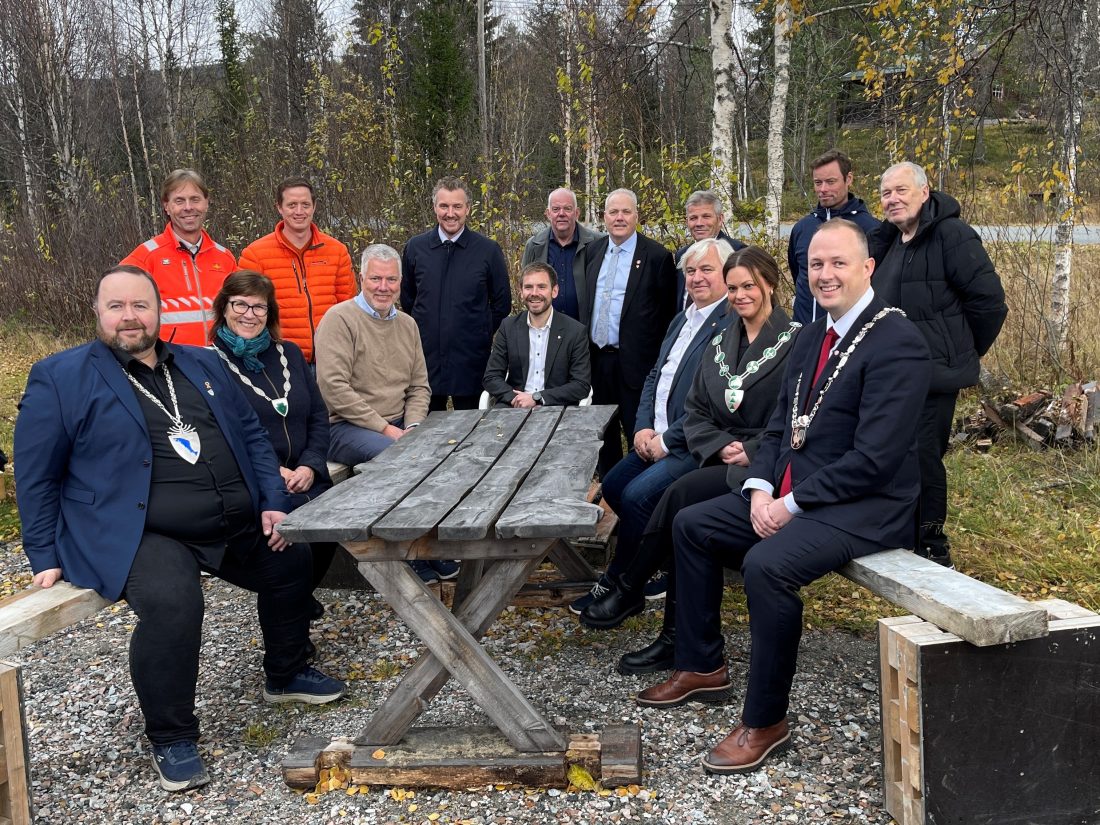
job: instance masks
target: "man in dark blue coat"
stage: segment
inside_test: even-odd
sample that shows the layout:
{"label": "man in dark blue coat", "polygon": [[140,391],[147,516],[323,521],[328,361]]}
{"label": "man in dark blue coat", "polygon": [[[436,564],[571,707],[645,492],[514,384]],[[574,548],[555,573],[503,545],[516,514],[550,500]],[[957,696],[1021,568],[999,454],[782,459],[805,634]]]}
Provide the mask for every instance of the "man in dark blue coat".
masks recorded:
{"label": "man in dark blue coat", "polygon": [[807,250],[811,238],[819,226],[830,219],[842,217],[857,224],[869,235],[881,222],[868,212],[865,202],[849,193],[853,178],[851,161],[846,154],[833,148],[811,161],[813,185],[818,202],[815,209],[798,221],[792,229],[788,246],[788,265],[795,287],[793,319],[806,326],[825,314],[815,301],[809,286],[807,263]]}
{"label": "man in dark blue coat", "polygon": [[876,293],[890,305],[900,307],[923,334],[932,356],[932,375],[929,393],[923,404],[918,433],[918,455],[922,477],[916,552],[945,566],[952,566],[949,540],[943,529],[947,515],[947,474],[942,460],[947,450],[959,391],[978,382],[981,357],[992,347],[1008,313],[1001,281],[975,230],[961,219],[959,202],[945,193],[931,191],[923,168],[909,161],[889,167],[882,175],[880,193],[885,219],[869,240],[876,263],[874,282]]}
{"label": "man in dark blue coat", "polygon": [[498,243],[466,227],[470,206],[470,191],[462,179],[447,176],[436,183],[432,197],[437,226],[408,240],[402,256],[401,306],[419,326],[432,394],[430,410],[444,410],[449,397],[454,409],[476,409],[494,334],[501,323],[511,312],[511,291],[507,265]]}
{"label": "man in dark blue coat", "polygon": [[197,787],[210,781],[196,747],[200,727],[194,713],[203,613],[201,570],[258,593],[258,612],[264,643],[265,701],[324,703],[340,697],[345,686],[307,665],[311,561],[308,545],[288,545],[276,532],[288,506],[287,491],[266,433],[245,398],[229,380],[217,356],[206,350],[159,341],[161,300],[154,280],[137,266],[117,266],[101,276],[96,292],[97,340],[47,358],[33,366],[15,427],[18,497],[24,549],[30,561],[36,586],[49,587],[62,578],[112,599],[125,598],[139,619],[130,645],[130,669],[162,787],[171,792]]}
{"label": "man in dark blue coat", "polygon": [[763,436],[742,490],[682,509],[674,521],[677,606],[676,669],[671,678],[638,694],[642,706],[673,707],[692,701],[724,701],[733,692],[723,654],[720,612],[724,566],[741,567],[750,615],[751,648],[748,681],[740,725],[702,760],[712,774],[755,771],[768,755],[789,746],[788,708],[802,626],[801,588],[859,556],[913,543],[912,520],[921,483],[915,460],[917,419],[930,376],[928,349],[916,328],[896,309],[887,307],[870,287],[874,262],[868,256],[865,236],[856,224],[841,219],[823,224],[809,246],[810,282],[817,300],[828,314],[798,336],[788,361],[775,412]]}

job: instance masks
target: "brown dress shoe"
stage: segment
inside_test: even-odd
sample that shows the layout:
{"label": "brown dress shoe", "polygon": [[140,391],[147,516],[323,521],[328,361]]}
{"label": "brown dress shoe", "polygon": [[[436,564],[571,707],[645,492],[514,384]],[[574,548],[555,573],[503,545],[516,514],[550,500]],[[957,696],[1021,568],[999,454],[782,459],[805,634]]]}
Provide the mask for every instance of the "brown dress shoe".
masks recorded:
{"label": "brown dress shoe", "polygon": [[735,729],[706,756],[702,760],[705,772],[715,774],[735,774],[751,772],[759,767],[770,754],[787,750],[790,745],[790,735],[788,723],[785,719],[780,722],[764,728],[752,728],[742,725]]}
{"label": "brown dress shoe", "polygon": [[651,707],[676,707],[691,701],[718,703],[726,702],[732,692],[727,666],[723,665],[709,674],[675,670],[667,681],[651,687],[639,693],[636,700],[639,705]]}

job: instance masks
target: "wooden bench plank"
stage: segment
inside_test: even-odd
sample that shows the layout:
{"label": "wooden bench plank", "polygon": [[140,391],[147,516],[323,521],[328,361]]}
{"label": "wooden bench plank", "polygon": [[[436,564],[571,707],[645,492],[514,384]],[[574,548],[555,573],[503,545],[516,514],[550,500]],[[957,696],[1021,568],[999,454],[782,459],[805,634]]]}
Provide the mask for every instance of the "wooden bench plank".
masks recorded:
{"label": "wooden bench plank", "polygon": [[977,646],[1004,644],[1042,637],[1049,633],[1046,608],[901,549],[873,554],[854,560],[838,572],[885,599]]}
{"label": "wooden bench plank", "polygon": [[0,602],[0,656],[7,656],[30,644],[93,615],[112,603],[92,590],[75,587],[61,580],[49,588],[33,588],[13,595]]}
{"label": "wooden bench plank", "polygon": [[479,410],[433,413],[412,433],[400,439],[370,462],[358,465],[356,475],[291,513],[280,525],[279,532],[290,541],[361,541],[370,538],[370,528],[443,461],[476,425],[483,415]]}
{"label": "wooden bench plank", "polygon": [[528,415],[527,410],[504,407],[495,407],[488,411],[462,443],[412,491],[386,515],[370,528],[372,535],[386,540],[399,541],[416,539],[430,532],[478,483],[512,442]]}
{"label": "wooden bench plank", "polygon": [[536,407],[524,422],[522,427],[508,448],[492,468],[458,506],[438,525],[439,540],[465,540],[486,538],[494,521],[505,507],[540,455],[562,414],[564,407]]}
{"label": "wooden bench plank", "polygon": [[32,821],[31,810],[30,781],[27,754],[27,742],[23,714],[23,704],[21,672],[18,666],[9,662],[0,662],[0,746],[0,760],[3,764],[0,770],[0,821],[6,821],[16,825],[29,825]]}

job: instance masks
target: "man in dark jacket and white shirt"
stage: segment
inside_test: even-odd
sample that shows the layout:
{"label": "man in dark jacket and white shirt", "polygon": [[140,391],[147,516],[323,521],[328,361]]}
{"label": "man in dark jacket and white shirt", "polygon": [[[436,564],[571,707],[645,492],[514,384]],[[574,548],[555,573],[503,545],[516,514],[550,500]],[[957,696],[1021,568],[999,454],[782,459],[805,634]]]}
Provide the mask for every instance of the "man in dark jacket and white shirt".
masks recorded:
{"label": "man in dark jacket and white shirt", "polygon": [[947,515],[947,479],[943,464],[959,389],[976,384],[979,378],[979,360],[995,342],[1007,315],[1003,286],[975,230],[961,219],[958,201],[941,192],[930,191],[925,171],[915,163],[903,162],[888,168],[881,177],[880,194],[885,220],[871,236],[871,253],[876,262],[873,284],[876,293],[889,304],[902,309],[923,334],[931,352],[933,368],[931,383],[918,427],[918,454],[921,476],[917,553],[950,567],[950,543],[942,530]]}
{"label": "man in dark jacket and white shirt", "polygon": [[418,323],[432,393],[430,410],[444,410],[450,398],[454,409],[476,409],[492,339],[501,322],[511,313],[511,290],[507,266],[500,246],[493,240],[465,226],[470,212],[470,192],[464,180],[447,176],[436,183],[431,197],[437,225],[409,240],[402,254],[401,307]]}
{"label": "man in dark jacket and white shirt", "polygon": [[521,297],[527,309],[505,320],[496,334],[483,382],[485,389],[496,402],[519,408],[530,408],[541,405],[576,405],[589,394],[591,376],[588,338],[585,326],[553,308],[552,301],[559,294],[555,270],[546,263],[535,262],[526,266],[521,274]]}
{"label": "man in dark jacket and white shirt", "polygon": [[557,278],[558,292],[553,301],[554,310],[581,322],[588,323],[587,312],[585,271],[587,263],[586,251],[589,244],[601,237],[599,233],[578,222],[579,209],[576,194],[568,188],[557,188],[550,193],[545,214],[549,224],[527,241],[521,260],[521,269],[535,262],[548,263],[554,270]]}
{"label": "man in dark jacket and white shirt", "polygon": [[811,161],[814,190],[819,202],[814,210],[797,222],[792,229],[788,247],[788,265],[795,287],[793,320],[806,325],[823,316],[823,312],[812,296],[809,285],[807,265],[807,252],[811,238],[820,225],[833,218],[842,217],[858,225],[869,235],[881,222],[868,212],[865,202],[849,193],[853,178],[851,161],[846,154],[836,149],[832,149]]}

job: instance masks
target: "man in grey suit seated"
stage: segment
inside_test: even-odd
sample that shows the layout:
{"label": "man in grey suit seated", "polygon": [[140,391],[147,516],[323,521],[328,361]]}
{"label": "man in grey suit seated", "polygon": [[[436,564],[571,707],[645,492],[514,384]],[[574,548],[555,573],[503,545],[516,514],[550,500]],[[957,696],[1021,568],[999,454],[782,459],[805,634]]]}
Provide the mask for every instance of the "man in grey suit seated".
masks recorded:
{"label": "man in grey suit seated", "polygon": [[483,386],[496,403],[507,404],[517,408],[529,408],[538,405],[575,405],[589,395],[591,375],[586,328],[579,322],[553,309],[552,302],[558,293],[557,275],[551,265],[536,262],[526,265],[521,276],[521,297],[527,310],[505,319],[496,334],[483,379]]}

